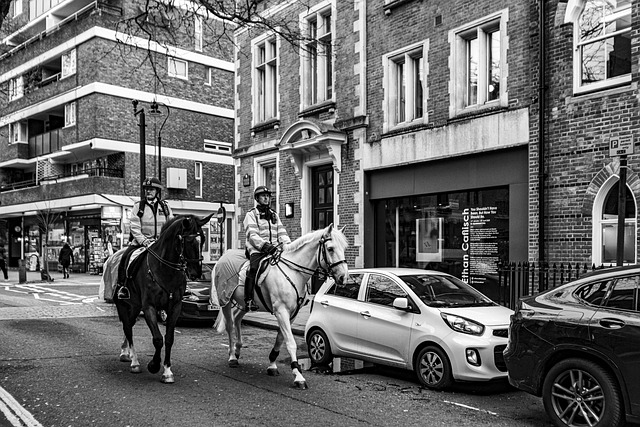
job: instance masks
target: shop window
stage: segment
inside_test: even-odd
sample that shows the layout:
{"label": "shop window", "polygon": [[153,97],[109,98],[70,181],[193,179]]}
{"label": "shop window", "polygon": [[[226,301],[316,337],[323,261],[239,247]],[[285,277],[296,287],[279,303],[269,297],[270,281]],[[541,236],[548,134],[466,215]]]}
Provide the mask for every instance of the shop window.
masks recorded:
{"label": "shop window", "polygon": [[424,92],[426,82],[425,71],[425,58],[428,47],[428,42],[421,42],[405,49],[382,56],[385,76],[385,102],[386,106],[384,127],[386,131],[400,124],[413,124],[425,122],[426,100]]}
{"label": "shop window", "polygon": [[[617,178],[613,177],[603,185],[594,202],[594,209],[593,213],[594,223],[592,256],[594,264],[598,265],[605,264],[616,264],[617,260],[618,210],[618,199],[619,187]],[[623,260],[625,264],[635,263],[637,258],[636,248],[637,234],[636,205],[635,198],[627,186],[626,193],[624,243]]]}
{"label": "shop window", "polygon": [[302,31],[305,35],[305,42],[302,55],[303,63],[303,106],[306,107],[332,99],[333,95],[333,57],[332,42],[333,44],[331,2],[324,2],[318,6],[316,11],[306,16],[301,23]]}
{"label": "shop window", "polygon": [[579,2],[583,8],[577,23],[574,23],[574,92],[591,91],[631,82],[631,0],[584,0]]}
{"label": "shop window", "polygon": [[451,71],[452,91],[450,112],[452,117],[465,112],[471,112],[498,106],[507,107],[507,91],[505,86],[507,66],[506,62],[507,40],[506,24],[508,19],[508,10],[503,10],[476,21],[466,26],[455,29],[450,32],[451,50]]}

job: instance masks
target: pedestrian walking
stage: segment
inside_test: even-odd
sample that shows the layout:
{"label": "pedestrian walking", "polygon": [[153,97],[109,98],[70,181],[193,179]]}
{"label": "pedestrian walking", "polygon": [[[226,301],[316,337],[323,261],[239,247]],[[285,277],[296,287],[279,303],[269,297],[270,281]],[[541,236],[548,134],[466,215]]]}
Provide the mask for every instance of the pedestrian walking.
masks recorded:
{"label": "pedestrian walking", "polygon": [[74,263],[74,258],[73,251],[68,243],[69,242],[65,242],[63,248],[60,250],[58,262],[62,265],[63,271],[63,278],[69,278],[69,268],[71,263]]}
{"label": "pedestrian walking", "polygon": [[0,269],[1,269],[4,276],[4,280],[8,282],[8,275],[6,261],[6,252],[5,245],[3,241],[0,241]]}

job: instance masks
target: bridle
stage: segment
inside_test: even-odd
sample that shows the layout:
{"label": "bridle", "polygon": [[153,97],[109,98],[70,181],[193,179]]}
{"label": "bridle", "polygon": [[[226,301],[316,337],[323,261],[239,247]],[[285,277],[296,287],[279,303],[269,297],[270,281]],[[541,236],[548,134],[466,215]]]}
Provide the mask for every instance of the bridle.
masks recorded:
{"label": "bridle", "polygon": [[[188,258],[184,256],[184,248],[186,239],[193,239],[198,237],[203,238],[203,233],[195,233],[193,234],[178,234],[176,237],[179,243],[175,246],[178,248],[178,262],[173,262],[163,258],[149,247],[147,250],[152,255],[162,264],[170,268],[179,271],[183,271],[186,275],[186,271],[188,262],[198,262],[202,265],[203,258],[200,250],[200,256],[197,258]],[[204,242],[201,242],[201,248]],[[148,258],[147,263],[148,265]]]}

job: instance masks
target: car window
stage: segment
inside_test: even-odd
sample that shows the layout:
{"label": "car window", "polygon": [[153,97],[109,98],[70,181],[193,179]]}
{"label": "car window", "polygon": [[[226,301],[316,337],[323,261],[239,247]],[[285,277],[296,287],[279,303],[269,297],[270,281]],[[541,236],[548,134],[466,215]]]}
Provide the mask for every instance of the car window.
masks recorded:
{"label": "car window", "polygon": [[362,282],[363,274],[349,274],[349,276],[342,284],[334,283],[333,285],[327,292],[327,294],[349,298],[353,299],[357,299],[361,282]]}
{"label": "car window", "polygon": [[436,307],[451,306],[484,306],[495,305],[495,303],[465,283],[455,277],[446,275],[427,274],[409,275],[404,275],[400,277],[420,299],[427,305]]}
{"label": "car window", "polygon": [[607,291],[613,282],[610,280],[606,280],[608,281],[596,282],[587,284],[577,289],[575,293],[576,297],[581,299],[586,302],[595,305],[603,305]]}
{"label": "car window", "polygon": [[376,274],[370,274],[367,284],[367,289],[365,301],[388,306],[392,306],[395,298],[403,297],[407,297],[407,295],[398,284],[388,277]]}
{"label": "car window", "polygon": [[622,278],[616,281],[611,292],[604,305],[607,307],[628,310],[637,310],[638,290],[638,276],[631,276]]}

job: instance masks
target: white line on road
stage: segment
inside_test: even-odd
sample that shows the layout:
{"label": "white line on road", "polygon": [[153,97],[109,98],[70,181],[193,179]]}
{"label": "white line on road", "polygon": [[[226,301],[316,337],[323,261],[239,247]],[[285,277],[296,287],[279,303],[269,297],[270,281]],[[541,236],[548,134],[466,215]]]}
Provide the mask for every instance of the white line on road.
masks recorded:
{"label": "white line on road", "polygon": [[27,427],[44,427],[33,417],[34,416],[15,400],[11,394],[1,387],[0,388],[0,409],[4,413],[6,418],[11,422],[13,426],[18,427],[26,426]]}
{"label": "white line on road", "polygon": [[473,410],[486,413],[497,416],[498,414],[494,412],[478,408],[467,405],[461,403],[453,402],[445,400],[444,403],[447,403],[462,407]]}
{"label": "white line on road", "polygon": [[38,295],[39,294],[34,294],[34,298],[39,300],[42,301],[46,301],[55,302],[60,304],[69,305],[79,305],[83,303],[79,302],[71,302],[63,301],[56,299],[43,298]]}

